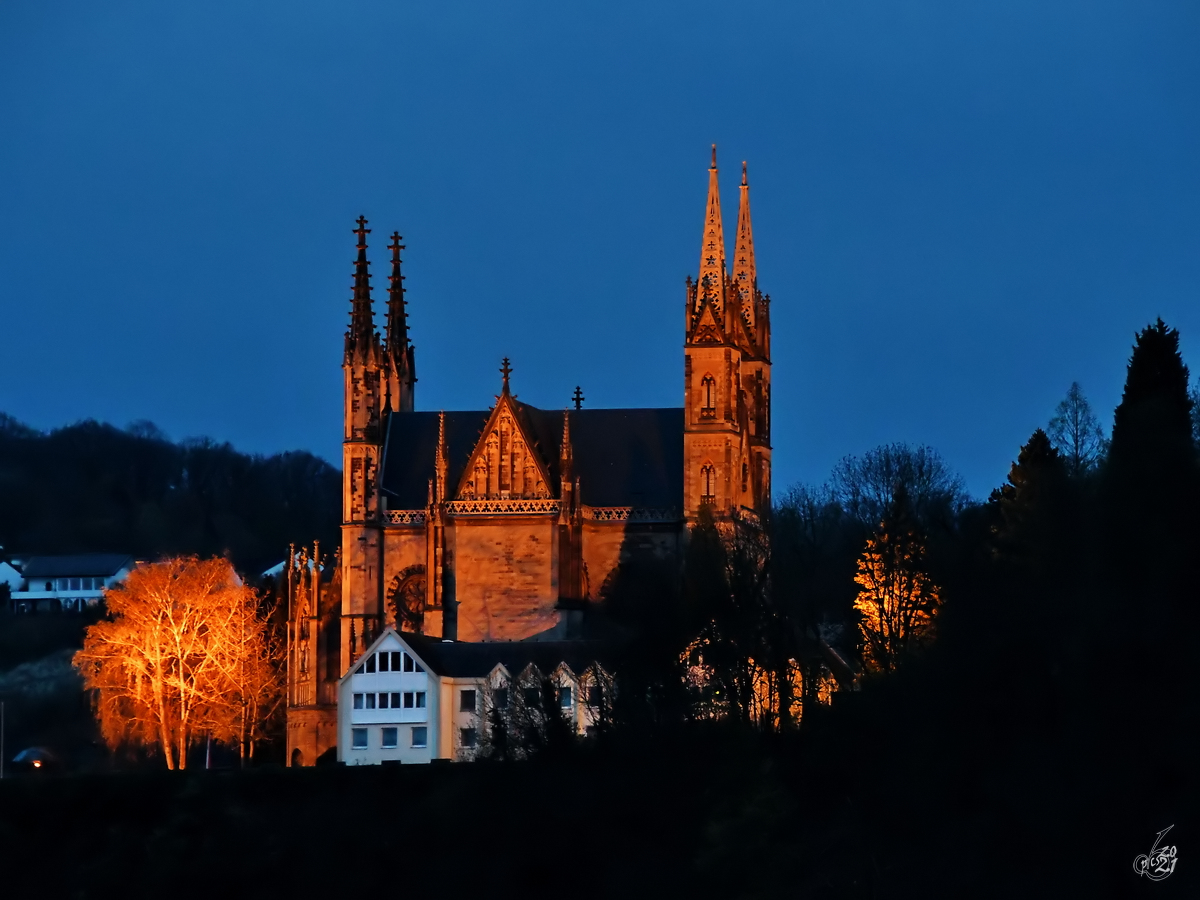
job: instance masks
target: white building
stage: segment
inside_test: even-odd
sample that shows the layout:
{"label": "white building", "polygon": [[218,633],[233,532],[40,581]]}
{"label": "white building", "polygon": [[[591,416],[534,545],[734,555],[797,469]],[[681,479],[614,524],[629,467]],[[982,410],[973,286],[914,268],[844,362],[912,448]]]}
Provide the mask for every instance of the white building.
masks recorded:
{"label": "white building", "polygon": [[98,604],[106,589],[124,579],[136,564],[131,556],[124,554],[81,554],[58,556],[32,556],[20,566],[21,586],[11,593],[11,606],[14,611],[25,612],[64,611],[79,611]]}
{"label": "white building", "polygon": [[[576,734],[584,735],[595,725],[612,681],[596,660],[601,644],[581,641],[459,643],[386,629],[339,682],[337,760],[352,766],[387,762],[427,763],[434,759],[463,760],[473,758],[486,743],[493,708],[508,722],[524,721],[545,702],[555,702],[562,717]],[[545,683],[547,675],[552,696],[545,699]]]}

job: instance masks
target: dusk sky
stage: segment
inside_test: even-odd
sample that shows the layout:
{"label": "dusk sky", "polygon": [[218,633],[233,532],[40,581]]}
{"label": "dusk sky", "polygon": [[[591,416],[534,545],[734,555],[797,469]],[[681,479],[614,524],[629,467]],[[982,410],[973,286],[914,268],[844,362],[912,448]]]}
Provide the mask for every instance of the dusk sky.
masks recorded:
{"label": "dusk sky", "polygon": [[936,447],[978,498],[1002,482],[1019,448],[1077,379],[1109,428],[1135,332],[1159,316],[1180,330],[1185,361],[1200,370],[1200,3],[1092,0],[989,3],[819,0],[786,3],[310,2],[100,3],[4,0],[0,11],[0,410],[43,430],[90,417],[120,425],[148,418],[174,439],[204,435],[254,453],[306,448],[340,465],[343,333],[348,319],[356,216],[367,216],[377,310],[387,297],[387,235],[403,233],[418,409],[487,409],[500,387],[500,357],[511,356],[519,399],[546,408],[563,408],[579,383],[590,406],[681,406],[684,282],[698,267],[710,145],[717,143],[727,238],[733,235],[741,160],[748,160],[760,287],[772,296],[774,488],[824,480],[840,457],[895,440]]}

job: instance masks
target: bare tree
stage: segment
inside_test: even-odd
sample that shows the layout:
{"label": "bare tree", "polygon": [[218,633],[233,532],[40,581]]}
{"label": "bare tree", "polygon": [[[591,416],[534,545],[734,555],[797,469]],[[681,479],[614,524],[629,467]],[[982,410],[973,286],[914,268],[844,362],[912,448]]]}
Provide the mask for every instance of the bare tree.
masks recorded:
{"label": "bare tree", "polygon": [[252,753],[261,718],[278,700],[281,693],[276,657],[265,618],[259,612],[257,595],[240,581],[227,560],[182,557],[136,568],[122,584],[106,592],[107,618],[87,629],[83,647],[73,659],[92,695],[94,708],[104,738],[111,748],[126,744],[158,745],[169,769],[186,768],[188,747],[205,736],[230,745],[239,742]]}
{"label": "bare tree", "polygon": [[1106,452],[1108,442],[1092,409],[1078,382],[1072,382],[1065,398],[1059,403],[1047,429],[1052,444],[1067,463],[1068,471],[1075,477],[1083,475],[1095,468]]}
{"label": "bare tree", "polygon": [[902,488],[907,493],[912,514],[925,529],[934,526],[947,527],[966,504],[968,499],[964,484],[934,449],[924,446],[914,448],[902,443],[894,443],[875,448],[860,457],[851,455],[842,459],[834,469],[831,480],[833,495],[844,511],[868,530],[877,527],[889,509],[898,490]]}
{"label": "bare tree", "polygon": [[908,513],[906,497],[901,489],[873,536],[868,541],[859,563],[855,580],[860,589],[855,607],[862,616],[860,625],[864,649],[864,661],[868,669],[878,672],[892,672],[904,656],[933,638],[940,601],[939,591],[926,573],[924,543]]}

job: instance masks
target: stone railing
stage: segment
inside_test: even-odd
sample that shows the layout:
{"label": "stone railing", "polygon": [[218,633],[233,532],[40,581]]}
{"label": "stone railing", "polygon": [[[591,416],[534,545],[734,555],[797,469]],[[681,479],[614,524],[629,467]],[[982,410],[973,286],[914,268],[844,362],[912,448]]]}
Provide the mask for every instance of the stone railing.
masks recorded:
{"label": "stone railing", "polygon": [[560,507],[560,501],[553,498],[540,498],[536,499],[480,499],[451,501],[446,504],[448,513],[455,516],[470,515],[525,515],[558,514]]}
{"label": "stone railing", "polygon": [[634,507],[591,507],[584,505],[582,518],[597,521],[624,522],[676,522],[682,519],[679,510],[675,508]]}
{"label": "stone railing", "polygon": [[394,525],[423,525],[426,521],[426,510],[390,510],[384,513],[384,520],[385,524]]}

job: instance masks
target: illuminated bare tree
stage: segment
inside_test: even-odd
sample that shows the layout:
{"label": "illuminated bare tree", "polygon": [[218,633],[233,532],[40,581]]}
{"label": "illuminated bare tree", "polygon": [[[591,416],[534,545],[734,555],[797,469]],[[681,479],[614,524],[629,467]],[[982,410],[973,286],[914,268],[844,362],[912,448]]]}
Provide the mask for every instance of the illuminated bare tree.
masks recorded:
{"label": "illuminated bare tree", "polygon": [[262,718],[278,704],[281,691],[274,645],[254,591],[243,585],[226,560],[180,557],[136,568],[123,583],[106,593],[107,618],[87,629],[83,647],[73,659],[91,693],[103,740],[112,748],[130,744],[159,747],[169,769],[185,769],[188,747],[205,736],[227,744],[239,743],[252,754]]}
{"label": "illuminated bare tree", "polygon": [[939,589],[933,584],[925,570],[925,546],[909,515],[907,497],[900,491],[876,532],[869,540],[859,562],[855,581],[860,587],[854,608],[862,615],[860,627],[864,648],[864,662],[868,671],[892,672],[904,656],[934,637],[936,617],[940,603]]}

